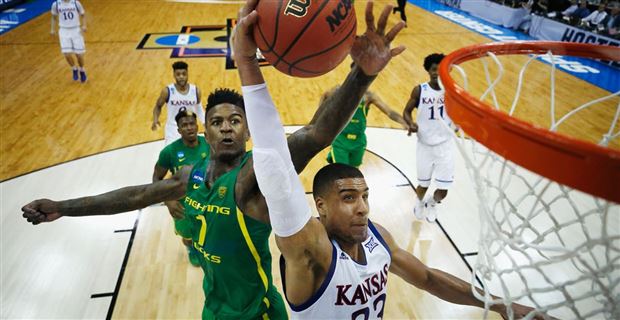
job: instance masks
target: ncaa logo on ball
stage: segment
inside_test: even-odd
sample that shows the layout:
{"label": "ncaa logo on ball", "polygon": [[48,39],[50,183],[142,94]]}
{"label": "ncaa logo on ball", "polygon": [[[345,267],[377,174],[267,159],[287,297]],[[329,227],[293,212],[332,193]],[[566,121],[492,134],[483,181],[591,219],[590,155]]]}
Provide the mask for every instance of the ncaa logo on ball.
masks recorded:
{"label": "ncaa logo on ball", "polygon": [[351,11],[352,5],[352,0],[340,0],[336,8],[332,12],[332,14],[326,17],[326,22],[327,22],[332,33],[338,28],[343,20],[345,20]]}

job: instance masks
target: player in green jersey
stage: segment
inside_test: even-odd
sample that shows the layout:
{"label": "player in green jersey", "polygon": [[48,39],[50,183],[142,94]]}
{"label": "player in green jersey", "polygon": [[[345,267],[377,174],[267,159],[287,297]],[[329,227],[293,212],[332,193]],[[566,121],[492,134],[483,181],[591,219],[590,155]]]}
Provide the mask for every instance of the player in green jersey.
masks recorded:
{"label": "player in green jersey", "polygon": [[[153,178],[153,182],[161,180],[169,173],[173,174],[183,166],[192,166],[202,159],[207,159],[210,151],[209,147],[204,137],[198,135],[197,115],[183,107],[181,107],[175,119],[181,138],[168,145],[160,152],[158,160],[154,167]],[[197,250],[193,248],[192,243],[191,225],[192,221],[184,218],[184,210],[182,201],[166,201],[164,203],[168,208],[171,215],[174,221],[176,234],[182,237],[183,244],[187,247],[190,263],[195,266],[200,266],[200,260]]]}
{"label": "player in green jersey", "polygon": [[[399,123],[404,129],[408,130],[409,126],[398,112],[395,111],[391,108],[373,92],[367,91],[361,99],[355,112],[352,118],[346,126],[333,142],[327,156],[328,163],[340,163],[358,167],[362,164],[362,159],[366,149],[367,144],[367,140],[365,132],[367,125],[367,116],[371,106],[375,106],[392,120]],[[333,94],[337,89],[337,87],[325,92],[321,98],[321,102]]]}
{"label": "player in green jersey", "polygon": [[[270,318],[275,319],[287,317],[282,299],[273,286],[270,273],[271,261],[267,239],[271,231],[265,199],[259,189],[254,172],[252,154],[245,151],[249,135],[241,96],[230,90],[217,90],[210,95],[207,103],[205,136],[211,151],[209,161],[202,161],[191,168],[183,167],[171,178],[146,185],[123,188],[97,196],[61,201],[44,199],[33,201],[22,208],[23,216],[34,224],[53,221],[64,216],[106,215],[138,209],[158,202],[183,198],[187,217],[196,221],[192,232],[193,245],[201,254],[201,265],[205,274],[203,285],[206,300],[202,318],[241,319]],[[287,140],[296,172],[301,172],[314,156],[329,145],[351,117],[368,87],[393,56],[400,54],[405,47],[390,48],[390,43],[403,27],[401,22],[386,33],[385,29],[390,6],[383,12],[376,26],[371,6],[366,11],[367,31],[355,39],[351,55],[356,64],[338,90],[320,105],[310,123],[294,133]],[[241,82],[244,87],[263,82],[256,57],[256,45],[252,36],[252,27],[258,17],[255,10],[258,0],[248,0],[243,10],[232,41]]]}

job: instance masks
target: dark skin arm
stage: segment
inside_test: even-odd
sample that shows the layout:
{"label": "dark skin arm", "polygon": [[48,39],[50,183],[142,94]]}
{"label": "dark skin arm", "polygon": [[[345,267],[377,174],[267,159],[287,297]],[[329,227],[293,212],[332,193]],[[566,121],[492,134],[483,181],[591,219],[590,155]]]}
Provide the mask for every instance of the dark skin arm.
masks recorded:
{"label": "dark skin arm", "polygon": [[[375,222],[374,224],[388,246],[392,254],[392,260],[389,271],[397,275],[409,283],[436,296],[441,299],[456,304],[467,305],[484,308],[484,304],[473,295],[471,288],[471,284],[441,270],[430,268],[410,253],[404,250],[398,246],[390,233],[384,228]],[[525,317],[533,308],[516,303],[512,303],[512,308],[516,320]],[[491,306],[491,310],[499,313],[504,319],[508,319],[506,307],[503,304]],[[534,319],[542,320],[545,319],[542,315],[536,315]],[[494,300],[500,298],[493,296]],[[482,290],[476,289],[482,294]]]}
{"label": "dark skin arm", "polygon": [[[391,58],[403,52],[405,48],[401,46],[390,49],[390,43],[405,25],[402,21],[387,32],[385,28],[390,9],[384,11],[376,25],[372,11],[372,1],[366,8],[366,31],[363,35],[357,36],[350,53],[356,66],[351,70],[344,82],[333,94],[322,102],[309,124],[288,137],[288,144],[294,166],[297,172],[301,172],[312,158],[323,149],[330,145],[339,132],[343,129],[356,109],[359,102],[376,76],[387,64]],[[257,47],[254,41],[252,29],[258,18],[255,8],[259,0],[248,0],[246,4],[240,11],[237,25],[232,41],[234,52],[234,58],[237,63],[239,75],[243,86],[260,84],[265,82],[257,63],[256,52]],[[252,162],[248,161],[240,171],[236,186],[237,203],[246,214],[261,221],[268,221],[267,207],[264,198],[260,193],[253,169]]]}
{"label": "dark skin arm", "polygon": [[409,99],[403,112],[403,118],[409,126],[408,135],[411,135],[411,133],[417,132],[418,127],[417,123],[413,120],[411,115],[414,108],[418,108],[421,90],[419,85],[413,89]]}
{"label": "dark skin arm", "polygon": [[[172,217],[176,219],[182,219],[184,216],[184,209],[182,204],[177,201],[164,201],[164,203],[168,209]],[[156,164],[154,167],[154,170],[152,179],[153,183],[163,180],[169,170]]]}
{"label": "dark skin arm", "polygon": [[144,185],[127,187],[115,190],[104,194],[62,201],[54,201],[47,199],[36,200],[22,207],[23,216],[27,221],[36,225],[42,222],[51,222],[63,216],[77,216],[110,215],[140,209],[159,202],[180,199],[185,193],[186,185],[191,171],[191,167],[185,167],[171,178]]}
{"label": "dark skin arm", "polygon": [[153,119],[151,128],[153,131],[157,130],[160,126],[161,125],[159,121],[160,114],[163,106],[168,99],[169,98],[169,94],[168,90],[165,86],[160,93],[160,96],[159,96],[153,109]]}

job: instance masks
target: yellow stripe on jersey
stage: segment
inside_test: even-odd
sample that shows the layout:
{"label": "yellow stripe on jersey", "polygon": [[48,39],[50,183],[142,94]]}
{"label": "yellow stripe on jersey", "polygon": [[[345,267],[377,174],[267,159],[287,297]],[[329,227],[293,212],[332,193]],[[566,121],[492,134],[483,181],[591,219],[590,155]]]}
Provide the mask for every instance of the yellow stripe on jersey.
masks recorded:
{"label": "yellow stripe on jersey", "polygon": [[265,271],[263,270],[260,257],[251,239],[245,223],[244,215],[241,210],[237,207],[236,209],[237,213],[237,218],[240,228],[245,240],[248,247],[251,253],[254,258],[257,265],[257,269],[258,273],[262,280],[267,293],[268,287],[268,280]]}
{"label": "yellow stripe on jersey", "polygon": [[332,160],[333,163],[337,163],[335,156],[334,149],[332,148],[331,147],[330,152]]}

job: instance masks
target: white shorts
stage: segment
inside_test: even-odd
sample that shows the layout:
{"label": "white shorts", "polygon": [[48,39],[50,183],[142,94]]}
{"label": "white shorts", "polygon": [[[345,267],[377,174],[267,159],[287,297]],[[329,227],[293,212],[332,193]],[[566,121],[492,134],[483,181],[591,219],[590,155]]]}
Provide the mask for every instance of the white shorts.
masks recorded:
{"label": "white shorts", "polygon": [[453,139],[449,139],[445,142],[433,146],[427,145],[418,141],[416,149],[417,165],[417,175],[419,185],[425,188],[429,187],[433,178],[438,189],[447,190],[453,182],[455,169],[454,160],[454,155],[456,147],[455,143]]}
{"label": "white shorts", "polygon": [[68,53],[85,54],[85,47],[84,38],[81,32],[80,26],[73,28],[59,28],[58,32],[59,36],[60,44],[62,53]]}
{"label": "white shorts", "polygon": [[181,138],[181,136],[178,132],[178,130],[176,125],[173,127],[166,126],[164,130],[165,132],[165,144],[166,146]]}

